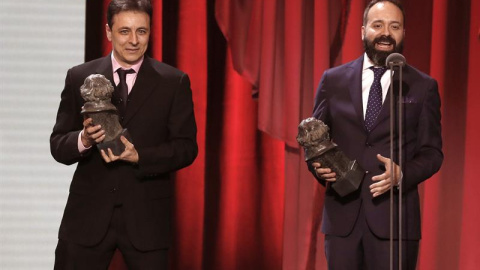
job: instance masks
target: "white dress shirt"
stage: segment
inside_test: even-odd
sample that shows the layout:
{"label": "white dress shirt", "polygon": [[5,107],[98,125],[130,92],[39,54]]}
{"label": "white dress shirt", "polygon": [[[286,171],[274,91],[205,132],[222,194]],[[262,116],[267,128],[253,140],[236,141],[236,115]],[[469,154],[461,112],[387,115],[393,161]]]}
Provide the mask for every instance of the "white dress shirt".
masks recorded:
{"label": "white dress shirt", "polygon": [[[367,106],[370,89],[374,79],[374,74],[370,67],[374,66],[374,65],[367,55],[368,54],[364,53],[364,57],[362,73],[362,92],[363,112],[364,119],[365,117]],[[382,104],[384,103],[386,96],[390,86],[390,70],[388,69],[384,74],[381,79],[382,91]]]}

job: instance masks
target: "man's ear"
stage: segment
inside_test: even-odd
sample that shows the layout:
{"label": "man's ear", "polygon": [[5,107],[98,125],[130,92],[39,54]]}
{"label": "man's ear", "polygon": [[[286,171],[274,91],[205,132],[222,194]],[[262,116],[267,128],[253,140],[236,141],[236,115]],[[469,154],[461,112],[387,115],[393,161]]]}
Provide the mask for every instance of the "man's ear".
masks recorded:
{"label": "man's ear", "polygon": [[362,26],[361,29],[361,36],[362,42],[364,40],[365,32],[365,26]]}
{"label": "man's ear", "polygon": [[105,27],[107,39],[110,41],[112,40],[112,32],[108,24],[106,24]]}

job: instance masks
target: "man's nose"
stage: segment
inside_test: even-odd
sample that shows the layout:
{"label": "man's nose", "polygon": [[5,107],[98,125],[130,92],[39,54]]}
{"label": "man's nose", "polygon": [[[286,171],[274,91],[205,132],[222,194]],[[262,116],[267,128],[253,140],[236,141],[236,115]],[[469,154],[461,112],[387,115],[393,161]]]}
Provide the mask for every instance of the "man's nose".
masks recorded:
{"label": "man's nose", "polygon": [[133,33],[130,38],[130,43],[135,44],[139,43],[138,42],[138,38],[136,34],[134,33]]}
{"label": "man's nose", "polygon": [[392,35],[391,34],[389,27],[384,27],[383,29],[383,33],[382,34],[388,37]]}

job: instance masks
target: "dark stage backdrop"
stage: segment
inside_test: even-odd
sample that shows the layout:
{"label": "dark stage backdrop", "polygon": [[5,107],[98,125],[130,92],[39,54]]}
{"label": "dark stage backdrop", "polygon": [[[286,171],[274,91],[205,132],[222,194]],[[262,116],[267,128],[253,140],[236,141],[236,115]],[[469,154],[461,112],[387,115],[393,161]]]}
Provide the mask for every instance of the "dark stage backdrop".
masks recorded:
{"label": "dark stage backdrop", "polygon": [[[237,270],[252,269],[273,270],[326,269],[323,247],[323,236],[319,231],[324,189],[309,175],[295,139],[298,122],[311,114],[315,89],[324,70],[359,57],[363,51],[360,30],[366,0],[187,0],[169,1],[154,0],[153,30],[149,54],[188,73],[191,79],[198,127],[199,156],[193,165],[176,174],[175,223],[174,245],[171,251],[171,269]],[[443,129],[445,162],[440,172],[421,186],[423,229],[418,270],[452,269],[474,269],[480,265],[480,233],[479,227],[480,182],[478,177],[480,120],[480,0],[403,0],[406,11],[406,41],[404,54],[408,62],[438,80],[442,99]],[[87,1],[86,61],[109,53],[111,49],[105,37],[105,8],[108,0]],[[120,253],[116,254],[109,269],[126,269]]]}

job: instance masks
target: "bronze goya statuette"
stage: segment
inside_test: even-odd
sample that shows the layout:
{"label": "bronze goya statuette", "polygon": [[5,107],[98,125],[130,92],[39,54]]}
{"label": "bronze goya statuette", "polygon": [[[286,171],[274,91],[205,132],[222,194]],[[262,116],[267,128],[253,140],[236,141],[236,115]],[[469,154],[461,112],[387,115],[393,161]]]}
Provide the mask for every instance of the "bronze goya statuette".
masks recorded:
{"label": "bronze goya statuette", "polygon": [[328,131],[329,131],[329,127],[320,120],[312,117],[305,119],[299,124],[298,129],[297,142],[304,148],[305,154],[305,160],[310,164],[314,162],[319,162],[323,168],[329,168],[336,173],[336,181],[331,184],[332,189],[339,195],[343,197],[359,189],[359,187],[364,176],[365,172],[361,167],[356,160],[350,160],[337,146],[330,138]]}
{"label": "bronze goya statuette", "polygon": [[119,155],[126,149],[120,138],[122,135],[132,142],[131,138],[127,130],[122,127],[119,121],[118,111],[116,107],[111,103],[111,99],[114,89],[110,81],[100,74],[92,74],[86,78],[80,89],[81,95],[85,101],[81,113],[86,118],[92,118],[93,122],[93,125],[101,125],[105,132],[105,138],[103,142],[96,145],[99,150],[103,149],[105,152],[109,148],[111,149],[114,155]]}

